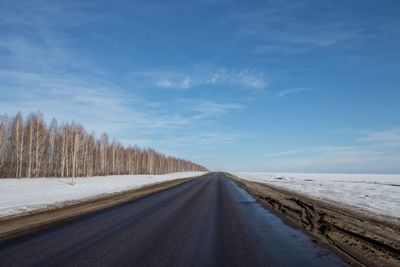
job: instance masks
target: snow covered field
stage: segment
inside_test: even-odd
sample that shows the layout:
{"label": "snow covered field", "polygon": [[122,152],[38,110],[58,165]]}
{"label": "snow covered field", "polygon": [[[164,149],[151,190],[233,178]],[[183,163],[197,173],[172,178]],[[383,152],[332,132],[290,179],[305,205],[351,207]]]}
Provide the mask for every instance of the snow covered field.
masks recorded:
{"label": "snow covered field", "polygon": [[204,172],[182,172],[162,175],[122,175],[76,178],[76,184],[72,186],[69,178],[39,178],[7,179],[0,179],[0,217],[34,210],[44,208],[49,205],[60,204],[65,201],[77,200],[92,197],[106,193],[110,193],[117,192],[174,179],[181,178],[198,176],[204,174]]}
{"label": "snow covered field", "polygon": [[328,174],[286,173],[232,173],[243,179],[260,182],[302,193],[322,199],[352,206],[365,211],[371,211],[378,214],[398,218],[400,218],[400,175],[352,174]]}

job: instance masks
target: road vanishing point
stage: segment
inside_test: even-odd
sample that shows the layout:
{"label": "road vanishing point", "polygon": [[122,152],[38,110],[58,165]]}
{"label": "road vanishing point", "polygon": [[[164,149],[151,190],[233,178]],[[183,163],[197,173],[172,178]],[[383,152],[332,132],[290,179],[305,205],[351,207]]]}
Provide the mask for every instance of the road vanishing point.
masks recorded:
{"label": "road vanishing point", "polygon": [[263,207],[249,194],[222,173],[211,173],[206,175],[126,203],[121,204],[82,216],[63,223],[56,224],[29,234],[0,242],[0,266],[183,266],[324,266],[342,266],[346,264],[331,252],[315,243],[313,239]]}

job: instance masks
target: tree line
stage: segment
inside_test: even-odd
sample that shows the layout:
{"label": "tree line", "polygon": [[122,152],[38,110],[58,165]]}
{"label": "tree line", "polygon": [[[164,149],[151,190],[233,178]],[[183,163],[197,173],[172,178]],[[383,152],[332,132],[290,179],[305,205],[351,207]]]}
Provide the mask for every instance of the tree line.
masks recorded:
{"label": "tree line", "polygon": [[78,123],[59,123],[55,119],[51,120],[50,125],[46,125],[43,116],[40,112],[31,113],[24,121],[21,112],[12,117],[4,116],[0,117],[0,178],[41,177],[67,177],[113,175],[126,174],[161,174],[185,171],[207,171],[206,168],[193,162],[162,154],[152,149],[142,149],[136,146],[130,146],[126,147],[116,140],[110,141],[108,135],[104,133],[100,138],[96,138],[94,133],[89,133]]}

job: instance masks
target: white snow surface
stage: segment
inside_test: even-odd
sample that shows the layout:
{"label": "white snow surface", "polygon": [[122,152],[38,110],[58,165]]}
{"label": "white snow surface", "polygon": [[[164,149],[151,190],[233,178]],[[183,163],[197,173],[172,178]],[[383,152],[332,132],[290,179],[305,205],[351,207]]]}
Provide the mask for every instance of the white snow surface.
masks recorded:
{"label": "white snow surface", "polygon": [[11,179],[0,179],[0,217],[18,214],[39,209],[46,208],[50,206],[62,206],[68,201],[78,201],[84,199],[91,198],[102,194],[118,192],[175,179],[182,178],[200,176],[206,172],[180,172],[171,174],[157,175],[119,175],[107,176],[85,177],[75,178],[75,184],[71,185],[71,178],[33,178]]}
{"label": "white snow surface", "polygon": [[260,182],[282,188],[305,194],[309,196],[334,202],[347,205],[362,211],[370,212],[394,218],[400,218],[400,175],[372,174],[333,174],[311,173],[253,173],[238,172],[233,174],[243,179]]}

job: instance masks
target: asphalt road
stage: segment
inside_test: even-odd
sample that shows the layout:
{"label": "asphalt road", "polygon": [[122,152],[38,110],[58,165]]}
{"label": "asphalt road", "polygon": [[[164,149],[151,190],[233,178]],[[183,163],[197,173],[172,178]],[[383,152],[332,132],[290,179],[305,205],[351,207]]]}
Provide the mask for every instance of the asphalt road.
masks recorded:
{"label": "asphalt road", "polygon": [[266,210],[247,193],[221,173],[213,173],[202,178],[192,180],[179,185],[130,202],[97,212],[20,237],[0,243],[0,266],[325,266],[343,266],[342,261],[328,251],[318,246],[307,236],[300,231],[284,223],[280,218]]}

